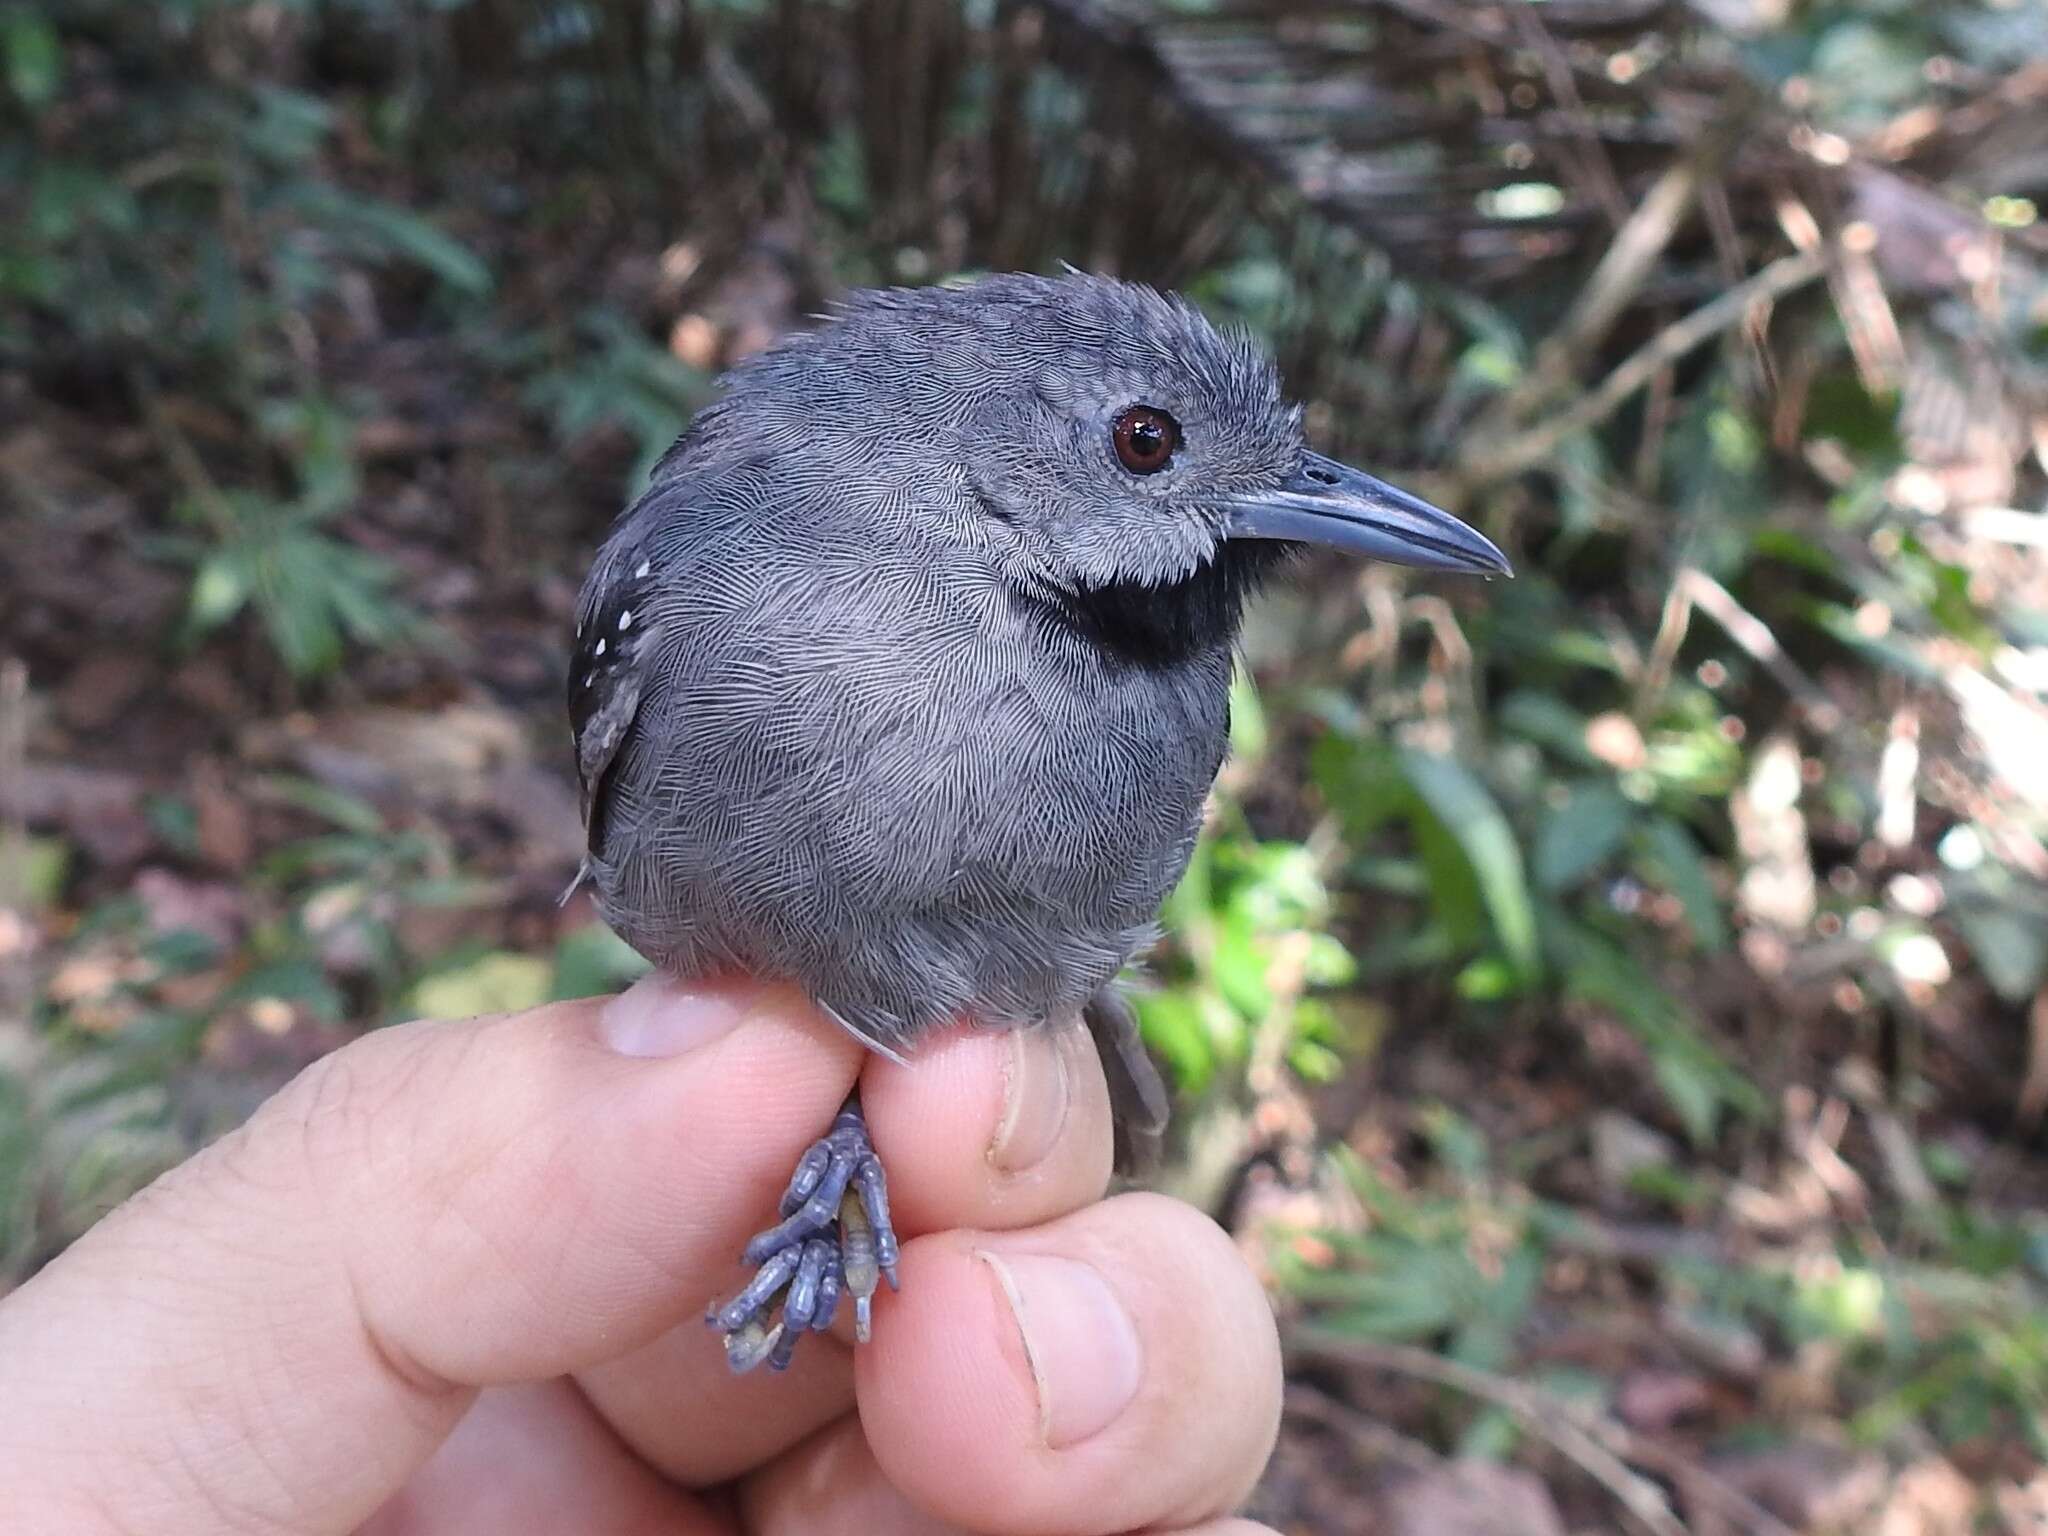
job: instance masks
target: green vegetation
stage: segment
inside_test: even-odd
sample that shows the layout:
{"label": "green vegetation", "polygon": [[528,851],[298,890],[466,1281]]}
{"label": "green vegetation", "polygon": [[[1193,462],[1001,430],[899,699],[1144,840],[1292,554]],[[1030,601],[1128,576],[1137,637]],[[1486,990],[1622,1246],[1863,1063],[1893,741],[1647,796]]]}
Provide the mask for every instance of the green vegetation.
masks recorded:
{"label": "green vegetation", "polygon": [[[1602,1474],[1469,1378],[1421,1378],[1397,1344],[1552,1394],[1704,1531],[1691,1467],[1741,1489],[1740,1450],[1819,1437],[1963,1476],[1984,1529],[2048,1487],[2048,523],[2048,241],[2040,138],[2048,25],[2038,5],[1514,3],[1243,8],[529,0],[0,0],[0,664],[0,767],[0,1274],[26,1273],[137,1182],[239,1117],[285,1074],[364,1027],[608,990],[639,965],[572,900],[575,812],[556,689],[574,577],[609,517],[733,358],[855,285],[1074,261],[1176,286],[1273,345],[1317,439],[1474,518],[1514,556],[1518,579],[1483,587],[1319,566],[1258,610],[1235,706],[1236,754],[1138,995],[1147,1033],[1181,1090],[1179,1183],[1267,1248],[1282,1305],[1410,1385],[1376,1399],[1311,1349],[1301,1384],[1446,1450],[1520,1459],[1549,1475],[1582,1529],[1613,1523]],[[1691,1383],[1670,1411],[1643,1407],[1648,1377]]]}

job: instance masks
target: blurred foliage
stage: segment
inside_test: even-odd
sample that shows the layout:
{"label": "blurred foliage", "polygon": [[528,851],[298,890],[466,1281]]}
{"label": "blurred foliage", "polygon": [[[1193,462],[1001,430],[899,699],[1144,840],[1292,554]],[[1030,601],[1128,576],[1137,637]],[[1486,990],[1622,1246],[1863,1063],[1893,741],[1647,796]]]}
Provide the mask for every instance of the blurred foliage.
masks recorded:
{"label": "blurred foliage", "polygon": [[[2009,1435],[2044,1455],[2048,1238],[1996,1169],[2040,1171],[2048,1064],[2048,572],[2042,567],[2048,347],[2043,9],[2003,3],[1643,6],[1364,4],[1338,18],[1305,8],[618,0],[8,0],[0,17],[0,398],[103,430],[131,507],[119,537],[180,599],[104,642],[232,661],[279,702],[338,712],[368,696],[437,699],[504,658],[504,619],[531,619],[559,667],[561,583],[731,359],[852,285],[1068,260],[1176,286],[1273,346],[1316,438],[1460,509],[1510,549],[1518,578],[1478,590],[1319,567],[1255,614],[1234,705],[1235,755],[1137,1001],[1181,1094],[1190,1152],[1284,1168],[1322,1207],[1274,1259],[1290,1300],[1362,1335],[1430,1344],[1481,1370],[1518,1369],[1528,1325],[1588,1246],[1583,1212],[1712,1232],[1719,1256],[1658,1259],[1640,1298],[1802,1358],[1826,1346],[1829,1406],[1871,1443]],[[397,811],[338,776],[260,766],[239,787],[275,821],[236,879],[243,911],[188,928],[96,865],[77,829],[36,822],[4,895],[56,936],[24,1032],[0,1053],[0,1250],[32,1263],[140,1177],[247,1109],[247,1094],[189,1095],[188,1080],[265,1082],[266,1046],[422,1014],[453,1016],[619,986],[640,964],[600,927],[486,919],[518,880],[476,872],[479,812]],[[1364,1145],[1358,1084],[1415,1109],[1396,1151],[1300,1160],[1303,1121]],[[187,875],[218,868],[195,803],[157,783],[155,858]],[[80,493],[22,472],[4,501],[17,550],[63,534]],[[1585,1188],[1601,1114],[1663,1150]],[[38,678],[72,667],[70,622],[2,630]],[[1826,259],[1716,319],[1717,300],[1805,251]],[[1482,1065],[1499,1060],[1565,1107],[1545,1126]],[[1456,1427],[1464,1446],[1504,1454],[1513,1427],[1486,1409]],[[449,566],[490,579],[484,621],[447,596]],[[1816,1142],[1816,1096],[1856,1129]],[[514,699],[557,732],[551,688]],[[1854,1168],[1802,1205],[1827,1157]],[[1662,228],[1642,212],[1680,184]]]}

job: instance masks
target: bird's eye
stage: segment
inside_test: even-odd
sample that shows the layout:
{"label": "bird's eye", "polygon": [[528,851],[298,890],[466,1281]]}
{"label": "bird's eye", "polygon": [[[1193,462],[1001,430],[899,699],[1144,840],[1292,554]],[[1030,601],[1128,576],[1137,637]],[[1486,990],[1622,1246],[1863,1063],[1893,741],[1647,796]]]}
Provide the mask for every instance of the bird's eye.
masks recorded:
{"label": "bird's eye", "polygon": [[1116,454],[1122,465],[1134,474],[1149,475],[1166,467],[1181,439],[1180,429],[1173,417],[1164,411],[1151,406],[1133,405],[1122,410],[1113,421],[1112,434]]}

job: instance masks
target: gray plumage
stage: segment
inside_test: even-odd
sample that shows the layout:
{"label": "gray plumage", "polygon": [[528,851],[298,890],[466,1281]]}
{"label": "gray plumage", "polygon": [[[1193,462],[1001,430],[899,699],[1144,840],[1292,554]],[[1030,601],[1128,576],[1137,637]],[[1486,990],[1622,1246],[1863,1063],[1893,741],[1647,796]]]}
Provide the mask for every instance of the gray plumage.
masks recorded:
{"label": "gray plumage", "polygon": [[[1226,744],[1231,651],[1244,598],[1294,539],[1321,537],[1323,503],[1362,484],[1394,498],[1368,530],[1345,501],[1355,548],[1457,569],[1506,569],[1496,550],[1443,515],[1309,453],[1271,365],[1248,339],[1222,335],[1185,302],[1133,285],[1074,275],[994,277],[963,288],[881,292],[855,298],[817,328],[739,365],[607,538],[582,593],[569,691],[590,838],[587,868],[606,919],[645,956],[683,975],[736,971],[792,979],[873,1049],[896,1054],[954,1019],[1005,1028],[1076,1015],[1150,942],[1161,903],[1185,869]],[[1166,414],[1177,431],[1164,469],[1135,474],[1118,458],[1117,423],[1135,405]],[[1127,1011],[1095,1011],[1113,1065],[1137,1050]]]}

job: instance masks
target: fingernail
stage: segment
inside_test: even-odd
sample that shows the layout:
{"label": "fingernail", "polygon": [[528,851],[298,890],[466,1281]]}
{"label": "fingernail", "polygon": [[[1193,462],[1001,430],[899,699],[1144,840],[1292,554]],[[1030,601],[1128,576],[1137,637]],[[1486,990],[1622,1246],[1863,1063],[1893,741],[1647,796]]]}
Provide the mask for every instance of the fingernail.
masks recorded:
{"label": "fingernail", "polygon": [[1035,1167],[1049,1155],[1067,1122],[1071,1097],[1070,1074],[1067,1062],[1067,1030],[1051,1028],[1015,1029],[1008,1036],[1010,1050],[1005,1068],[1003,1109],[987,1152],[989,1163],[1000,1172],[1014,1174]]}
{"label": "fingernail", "polygon": [[622,1055],[651,1058],[672,1056],[695,1049],[729,1032],[745,1015],[745,1009],[725,990],[700,989],[655,972],[645,976],[605,1006],[598,1025],[605,1043]]}
{"label": "fingernail", "polygon": [[1001,1256],[979,1249],[976,1256],[988,1265],[1016,1321],[1038,1399],[1040,1433],[1048,1448],[1061,1449],[1099,1432],[1119,1416],[1135,1397],[1143,1371],[1137,1330],[1115,1294],[1097,1270],[1081,1261],[1042,1255]]}

